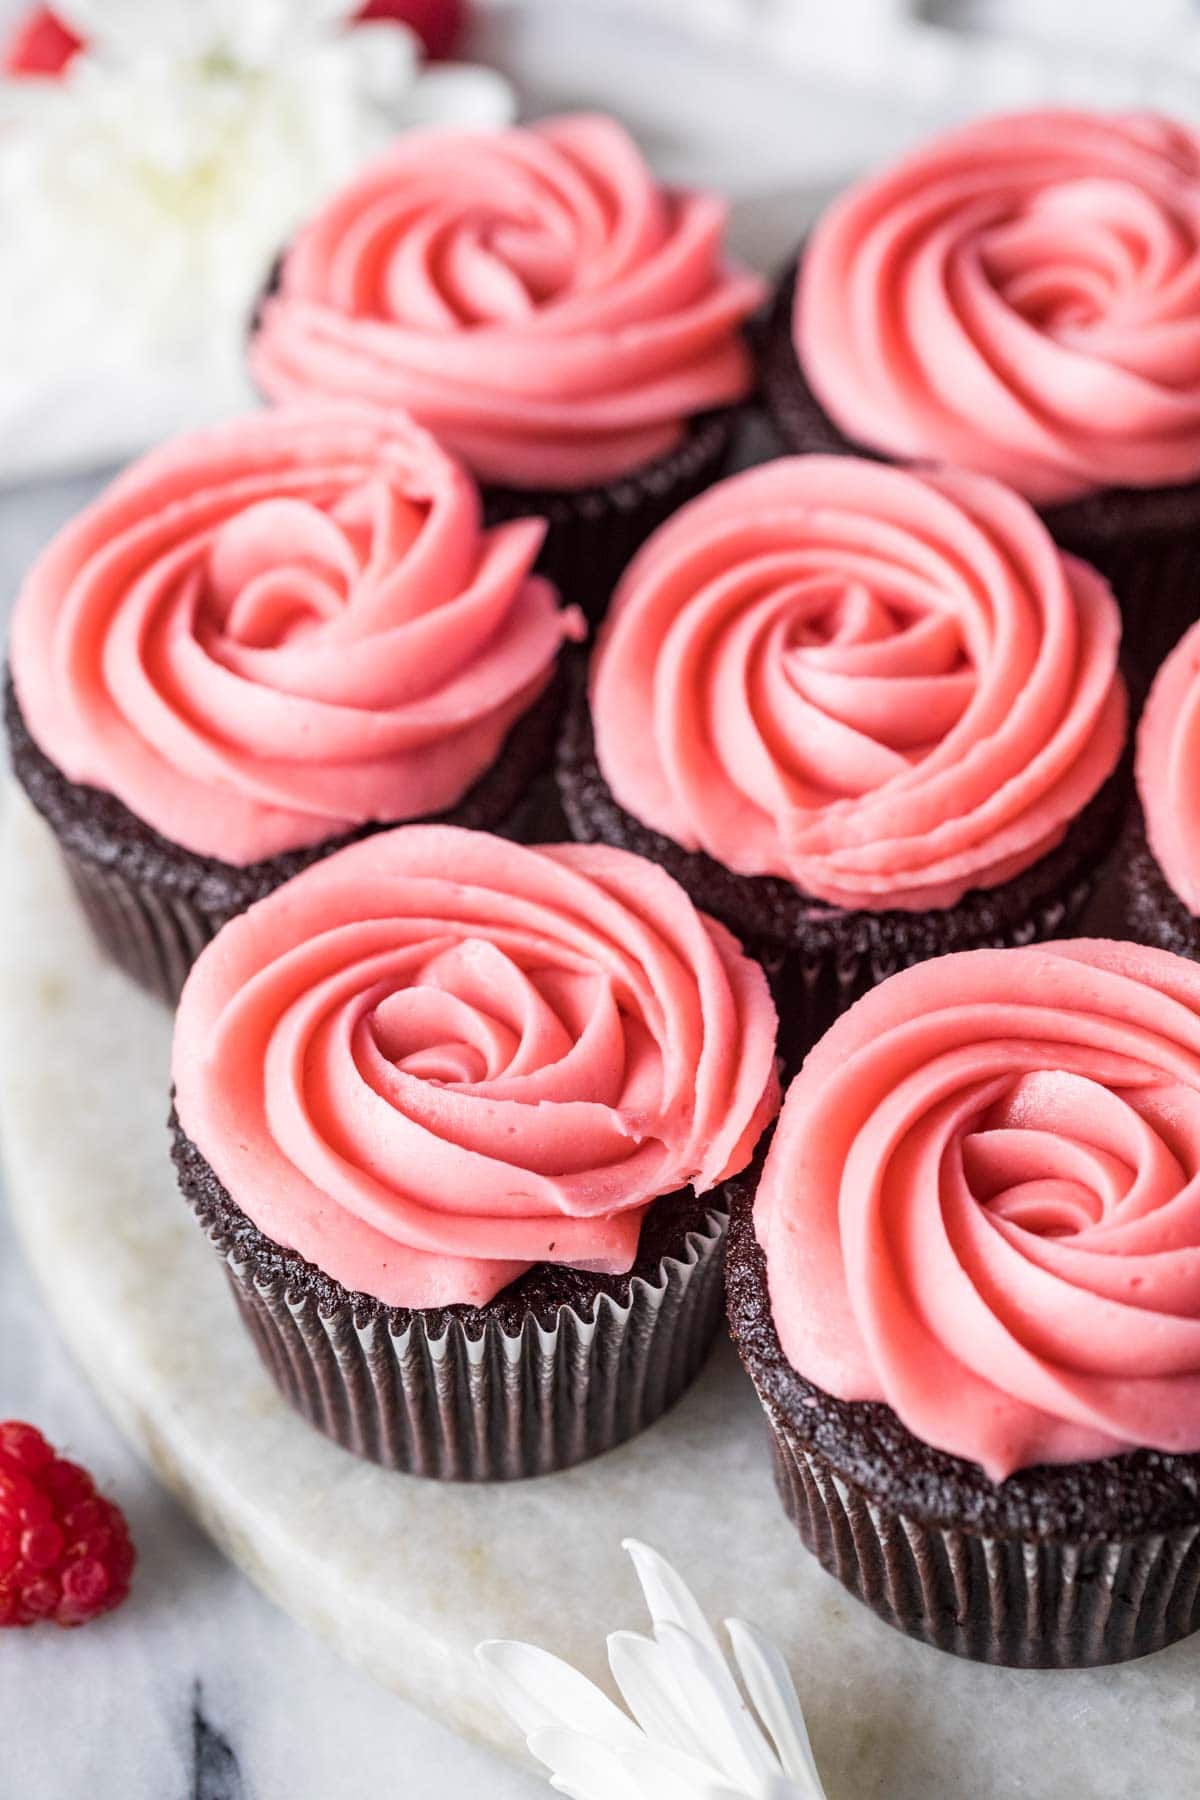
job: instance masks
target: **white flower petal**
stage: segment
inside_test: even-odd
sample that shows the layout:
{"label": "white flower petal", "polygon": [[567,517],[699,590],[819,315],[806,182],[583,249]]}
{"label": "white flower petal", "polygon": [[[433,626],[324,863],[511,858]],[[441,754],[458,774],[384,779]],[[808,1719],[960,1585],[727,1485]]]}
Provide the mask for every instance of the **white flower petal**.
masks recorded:
{"label": "white flower petal", "polygon": [[[811,1800],[812,1791],[809,1786],[802,1784],[798,1785],[793,1779],[782,1774],[777,1774],[769,1777],[757,1795],[755,1800]],[[820,1788],[819,1793],[824,1800],[824,1789]]]}
{"label": "white flower petal", "polygon": [[479,1644],[475,1653],[500,1707],[526,1736],[550,1728],[566,1728],[574,1733],[607,1739],[612,1745],[635,1745],[642,1740],[636,1726],[597,1686],[566,1662],[538,1648],[517,1642],[493,1640]]}
{"label": "white flower petal", "polygon": [[549,1727],[533,1732],[528,1739],[530,1752],[553,1772],[553,1787],[575,1800],[652,1800],[626,1766],[619,1751],[596,1739],[559,1727]]}
{"label": "white flower petal", "polygon": [[402,25],[378,22],[364,24],[337,37],[334,41],[347,62],[348,72],[360,92],[375,104],[393,108],[402,101],[407,109],[412,104],[421,61],[420,41],[414,32]]}
{"label": "white flower petal", "polygon": [[625,1538],[621,1544],[632,1560],[655,1627],[662,1623],[674,1624],[707,1647],[715,1658],[722,1660],[720,1648],[716,1637],[689,1588],[671,1565],[657,1552],[637,1539]]}
{"label": "white flower petal", "polygon": [[[512,94],[499,75],[463,67],[422,76],[411,33],[390,25],[344,28],[357,0],[124,0],[62,0],[62,11],[90,42],[61,83],[0,83],[0,291],[5,297],[6,344],[16,374],[0,414],[0,480],[37,466],[87,466],[101,456],[144,448],[140,433],[164,412],[152,395],[170,396],[170,426],[179,431],[212,416],[214,392],[229,392],[228,370],[242,366],[247,321],[265,272],[298,223],[405,123],[429,118],[473,124],[511,117]],[[98,405],[100,391],[139,395],[130,407]]]}
{"label": "white flower petal", "polygon": [[350,27],[362,6],[364,0],[282,0],[290,15],[293,31],[300,31],[307,35],[318,33],[323,30]]}
{"label": "white flower petal", "polygon": [[[54,10],[67,26],[86,41],[90,49],[105,53],[131,55],[140,53],[146,38],[147,12],[139,0],[57,0]],[[169,15],[173,10],[169,0],[163,0],[163,15]]]}
{"label": "white flower petal", "polygon": [[467,64],[440,64],[423,69],[405,98],[405,121],[411,124],[435,125],[453,123],[472,129],[489,129],[502,127],[512,122],[516,111],[513,91],[505,79],[490,68]]}
{"label": "white flower petal", "polygon": [[804,1717],[790,1673],[778,1647],[756,1628],[735,1618],[725,1621],[738,1669],[757,1714],[772,1739],[784,1772],[808,1786],[814,1800],[825,1800]]}
{"label": "white flower petal", "polygon": [[744,1800],[744,1796],[729,1788],[711,1769],[695,1758],[653,1743],[648,1743],[638,1750],[618,1752],[619,1761],[635,1779],[643,1800]]}
{"label": "white flower petal", "polygon": [[665,1619],[656,1626],[656,1637],[668,1656],[689,1713],[695,1739],[702,1754],[728,1781],[757,1795],[767,1777],[781,1772],[721,1654],[685,1629]]}
{"label": "white flower petal", "polygon": [[637,1725],[579,1673],[552,1656],[521,1644],[488,1643],[476,1651],[502,1707],[527,1733],[530,1750],[550,1769],[551,1786],[570,1800],[825,1800],[792,1682],[777,1648],[752,1628],[733,1620],[729,1625],[734,1651],[750,1692],[783,1757],[787,1774],[764,1736],[688,1587],[669,1564],[646,1546],[629,1539],[625,1545],[633,1557],[654,1622],[655,1640],[630,1632],[615,1632],[608,1640],[610,1666]]}
{"label": "white flower petal", "polygon": [[626,1705],[648,1737],[658,1743],[691,1753],[695,1746],[695,1737],[686,1708],[681,1705],[677,1684],[666,1653],[658,1643],[632,1632],[616,1632],[607,1639],[610,1667]]}

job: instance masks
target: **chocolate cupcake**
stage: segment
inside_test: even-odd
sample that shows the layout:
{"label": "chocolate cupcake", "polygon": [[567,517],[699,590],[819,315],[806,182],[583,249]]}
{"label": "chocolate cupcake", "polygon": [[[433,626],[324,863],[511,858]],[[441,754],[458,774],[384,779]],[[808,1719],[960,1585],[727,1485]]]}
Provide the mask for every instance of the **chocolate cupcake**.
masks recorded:
{"label": "chocolate cupcake", "polygon": [[756,1193],[737,1196],[726,1272],[731,1330],[770,1420],[779,1493],[802,1538],[825,1567],[888,1622],[939,1648],[994,1663],[1059,1668],[1121,1661],[1162,1647],[1200,1627],[1200,975],[1190,962],[1151,948],[1094,940],[953,956],[897,975],[860,1002],[817,1047],[789,1091]]}
{"label": "chocolate cupcake", "polygon": [[175,1159],[182,1189],[219,1254],[256,1347],[288,1401],[345,1448],[394,1468],[447,1479],[503,1479],[560,1469],[622,1442],[667,1408],[697,1372],[720,1320],[725,1179],[744,1167],[778,1103],[772,1006],[761,970],[659,870],[609,847],[529,847],[450,827],[407,826],[337,852],[228,925],[198,959],[180,1001],[173,1052]]}
{"label": "chocolate cupcake", "polygon": [[148,987],[173,1000],[194,957],[222,923],[330,849],[385,823],[430,816],[520,836],[538,827],[530,810],[550,769],[561,701],[555,666],[563,639],[582,634],[582,620],[533,569],[545,526],[534,518],[484,531],[472,478],[422,430],[400,416],[346,403],[282,409],[183,438],[142,458],[50,545],[26,579],[14,615],[7,717],[15,773],[54,831],[90,920],[107,952]]}
{"label": "chocolate cupcake", "polygon": [[1157,674],[1138,727],[1136,765],[1137,805],[1131,814],[1122,861],[1130,932],[1144,941],[1200,961],[1200,815],[1197,810],[1197,778],[1200,773],[1198,725],[1200,721],[1200,625],[1187,632]]}
{"label": "chocolate cupcake", "polygon": [[260,391],[274,401],[318,394],[357,397],[411,411],[475,469],[493,521],[534,512],[550,521],[541,566],[570,599],[597,617],[621,568],[653,527],[722,472],[736,408],[752,387],[752,361],[740,329],[762,299],[761,283],[723,258],[726,205],[713,195],[660,189],[628,134],[612,119],[584,114],[508,131],[409,133],[325,205],[289,248],[253,324],[249,366]]}
{"label": "chocolate cupcake", "polygon": [[1097,566],[1111,582],[1125,614],[1127,642],[1143,668],[1152,669],[1200,610],[1193,568],[1200,545],[1200,138],[1192,129],[1148,113],[1115,115],[1060,110],[984,119],[946,133],[846,191],[816,224],[780,287],[762,339],[763,394],[789,450],[869,452],[893,461],[950,462],[1004,479],[1040,508],[1057,541]]}
{"label": "chocolate cupcake", "polygon": [[1061,935],[1078,918],[1125,808],[1125,698],[1118,667],[1119,612],[1102,578],[1057,550],[1032,508],[993,480],[959,472],[921,475],[857,459],[807,457],[768,463],[724,482],[683,510],[646,545],[622,581],[593,657],[589,696],[578,693],[570,709],[558,766],[565,811],[577,837],[621,844],[663,863],[703,909],[724,920],[776,979],[784,1055],[793,1062],[848,1003],[895,969],[943,952]]}

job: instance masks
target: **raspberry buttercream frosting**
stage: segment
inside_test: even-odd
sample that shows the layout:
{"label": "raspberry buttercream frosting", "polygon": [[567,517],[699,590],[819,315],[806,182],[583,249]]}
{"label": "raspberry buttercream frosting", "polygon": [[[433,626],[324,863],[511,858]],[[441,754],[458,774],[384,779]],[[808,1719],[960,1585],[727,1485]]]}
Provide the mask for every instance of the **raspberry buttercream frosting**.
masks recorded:
{"label": "raspberry buttercream frosting", "polygon": [[763,296],[759,280],[724,260],[725,203],[710,193],[667,191],[657,184],[629,135],[611,118],[580,114],[501,132],[410,132],[332,199],[299,235],[282,263],[278,290],[263,303],[249,357],[261,390],[276,400],[319,393],[359,396],[410,410],[467,460],[484,481],[519,487],[579,488],[627,473],[673,449],[692,415],[741,399],[751,386],[750,360],[739,329]]}
{"label": "raspberry buttercream frosting", "polygon": [[1095,1459],[1137,1448],[1200,1452],[1200,968],[1165,951],[1109,941],[1072,941],[1035,948],[978,951],[941,958],[894,976],[857,1003],[821,1041],[788,1091],[756,1199],[755,1230],[765,1253],[772,1312],[785,1356],[802,1376],[844,1401],[885,1401],[925,1443],[976,1462],[997,1482],[1022,1466]]}
{"label": "raspberry buttercream frosting", "polygon": [[177,1116],[238,1206],[273,1240],[298,1252],[349,1289],[412,1308],[484,1302],[535,1263],[547,1261],[610,1274],[632,1267],[644,1212],[655,1198],[691,1183],[701,1193],[742,1168],[778,1102],[774,1011],[762,970],[659,869],[619,849],[565,845],[530,848],[454,827],[413,825],[361,841],[315,865],[229,924],[196,963],[179,1006],[173,1061]]}
{"label": "raspberry buttercream frosting", "polygon": [[598,763],[617,801],[642,823],[744,875],[780,875],[813,897],[848,908],[918,910],[952,905],[972,888],[995,886],[1047,854],[1114,769],[1123,749],[1127,703],[1117,667],[1120,626],[1114,598],[1096,571],[1059,551],[1027,502],[990,479],[958,472],[920,474],[850,457],[798,457],[768,463],[716,486],[674,516],[639,553],[620,584],[593,661],[591,699]]}
{"label": "raspberry buttercream frosting", "polygon": [[583,633],[578,613],[559,609],[553,587],[531,573],[544,533],[544,522],[529,518],[485,532],[474,482],[426,432],[405,418],[351,404],[283,408],[180,439],[139,460],[55,539],[34,566],[17,599],[10,662],[21,711],[37,744],[70,780],[109,792],[174,844],[239,865],[322,841],[365,823],[407,820],[453,806],[495,759],[509,729],[548,683],[563,639]]}
{"label": "raspberry buttercream frosting", "polygon": [[1158,671],[1138,728],[1136,776],[1148,843],[1170,887],[1193,915],[1200,915],[1200,628],[1197,624],[1186,633]]}
{"label": "raspberry buttercream frosting", "polygon": [[1063,502],[1110,486],[1145,488],[1189,482],[1200,476],[1200,135],[1159,115],[1052,110],[989,118],[945,134],[847,191],[818,222],[803,251],[792,327],[805,377],[830,417],[852,441],[895,458],[954,462],[1006,480],[1039,504]]}

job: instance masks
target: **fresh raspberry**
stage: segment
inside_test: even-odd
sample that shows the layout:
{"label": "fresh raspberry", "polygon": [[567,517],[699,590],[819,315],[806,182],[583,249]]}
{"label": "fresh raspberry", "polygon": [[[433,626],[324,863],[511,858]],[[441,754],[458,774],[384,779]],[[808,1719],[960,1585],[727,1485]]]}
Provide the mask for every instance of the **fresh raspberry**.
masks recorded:
{"label": "fresh raspberry", "polygon": [[124,1517],[118,1506],[97,1494],[91,1478],[79,1465],[57,1456],[40,1432],[22,1421],[0,1422],[0,1628],[26,1626],[44,1618],[65,1627],[81,1625],[121,1604],[128,1593],[136,1557]]}
{"label": "fresh raspberry", "polygon": [[0,55],[0,72],[10,78],[59,76],[83,47],[83,41],[46,6],[34,6],[19,19]]}
{"label": "fresh raspberry", "polygon": [[449,57],[460,38],[467,22],[468,10],[467,0],[367,0],[356,15],[357,22],[397,22],[409,26],[422,41],[427,56],[431,61]]}

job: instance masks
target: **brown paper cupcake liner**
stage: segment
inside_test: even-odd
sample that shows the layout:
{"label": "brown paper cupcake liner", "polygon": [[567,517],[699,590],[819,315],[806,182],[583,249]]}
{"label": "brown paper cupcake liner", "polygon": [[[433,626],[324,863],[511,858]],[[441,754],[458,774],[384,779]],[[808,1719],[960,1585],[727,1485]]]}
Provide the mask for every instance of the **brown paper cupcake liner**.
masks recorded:
{"label": "brown paper cupcake liner", "polygon": [[558,779],[568,825],[577,840],[609,843],[644,856],[673,874],[700,909],[726,923],[769,976],[780,1017],[779,1049],[786,1067],[792,1070],[836,1018],[868,990],[903,967],[959,950],[1023,945],[1072,934],[1093,895],[1102,864],[1117,838],[1128,800],[1130,773],[1127,757],[1070,826],[1062,842],[1029,869],[994,888],[973,890],[953,907],[921,913],[848,911],[813,900],[782,878],[739,876],[702,852],[692,852],[643,825],[620,806],[599,769],[582,671],[575,669],[559,748]]}
{"label": "brown paper cupcake liner", "polygon": [[[23,720],[10,676],[5,695],[6,721],[14,771],[35,807],[49,823],[94,936],[105,954],[148,990],[174,1005],[194,960],[227,921],[326,854],[385,826],[368,826],[307,849],[287,853],[241,867],[187,851],[150,828],[113,795],[68,780],[33,740]],[[562,672],[510,731],[497,759],[456,807],[432,820],[494,831],[523,842],[554,841],[567,835],[551,764],[566,685]]]}
{"label": "brown paper cupcake liner", "polygon": [[[1200,553],[1200,482],[1155,489],[1111,488],[1041,511],[1055,542],[1094,565],[1109,580],[1125,621],[1125,653],[1143,677],[1151,675],[1187,627],[1200,616],[1200,584],[1196,574]],[[789,451],[856,455],[888,460],[847,438],[824,411],[807,382],[796,356],[791,329],[798,258],[783,273],[767,310],[755,329],[763,402],[783,444]]]}
{"label": "brown paper cupcake liner", "polygon": [[977,1467],[924,1446],[884,1405],[837,1401],[800,1377],[785,1361],[771,1315],[764,1260],[754,1235],[749,1186],[737,1185],[727,1265],[729,1314],[733,1336],[768,1417],[777,1489],[803,1543],[829,1573],[889,1624],[936,1648],[981,1661],[1019,1667],[1082,1667],[1125,1661],[1165,1647],[1200,1627],[1200,1458],[1139,1452],[1098,1462],[1028,1469],[995,1485]]}
{"label": "brown paper cupcake liner", "polygon": [[[392,1469],[447,1481],[507,1480],[552,1473],[599,1455],[641,1432],[675,1402],[699,1372],[721,1323],[725,1212],[690,1195],[680,1199],[678,1220],[668,1215],[656,1237],[671,1250],[643,1249],[629,1278],[599,1278],[543,1266],[541,1295],[525,1302],[519,1282],[483,1308],[454,1307],[425,1312],[388,1307],[349,1292],[255,1230],[176,1123],[174,1156],[182,1189],[220,1257],[241,1316],[275,1385],[299,1415],[347,1450]],[[547,1306],[556,1285],[573,1297]]]}
{"label": "brown paper cupcake liner", "polygon": [[176,1003],[194,960],[235,912],[205,909],[191,897],[136,880],[115,865],[104,865],[60,844],[67,871],[95,940],[108,957],[143,987],[170,1005]]}
{"label": "brown paper cupcake liner", "polygon": [[1134,1539],[1055,1543],[981,1536],[947,1527],[935,1528],[884,1507],[838,1475],[827,1459],[793,1442],[772,1423],[776,1483],[787,1514],[820,1564],[887,1623],[936,1648],[984,1662],[1019,1667],[1086,1667],[1129,1660],[1167,1646],[1200,1627],[1200,1523]]}
{"label": "brown paper cupcake liner", "polygon": [[486,521],[492,525],[533,515],[548,519],[548,531],[537,568],[557,586],[565,602],[579,605],[594,624],[602,618],[621,573],[641,545],[671,514],[722,476],[730,454],[738,411],[733,408],[700,416],[689,422],[683,441],[667,455],[608,484],[571,492],[484,486],[482,493]]}

